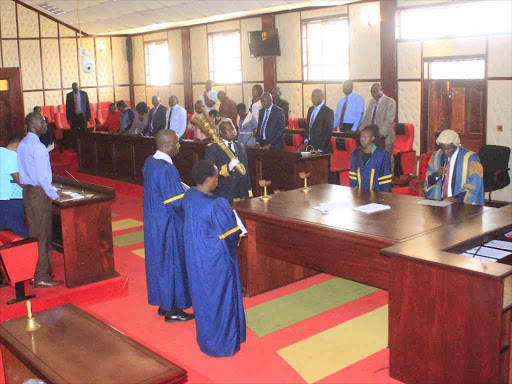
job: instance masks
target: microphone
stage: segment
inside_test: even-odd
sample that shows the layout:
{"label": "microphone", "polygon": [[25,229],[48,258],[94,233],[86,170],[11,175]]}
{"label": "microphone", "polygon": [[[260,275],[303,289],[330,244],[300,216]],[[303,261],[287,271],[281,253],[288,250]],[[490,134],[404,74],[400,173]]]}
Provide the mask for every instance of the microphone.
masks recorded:
{"label": "microphone", "polygon": [[72,179],[78,183],[81,188],[81,193],[84,193],[84,187],[82,183],[77,179],[66,169],[64,169],[65,172],[70,176],[71,176]]}
{"label": "microphone", "polygon": [[[444,160],[444,163],[442,165],[443,168],[446,167],[446,166],[448,162],[448,157],[446,156]],[[444,173],[441,179],[442,179],[443,183],[444,182],[445,176],[446,173]]]}

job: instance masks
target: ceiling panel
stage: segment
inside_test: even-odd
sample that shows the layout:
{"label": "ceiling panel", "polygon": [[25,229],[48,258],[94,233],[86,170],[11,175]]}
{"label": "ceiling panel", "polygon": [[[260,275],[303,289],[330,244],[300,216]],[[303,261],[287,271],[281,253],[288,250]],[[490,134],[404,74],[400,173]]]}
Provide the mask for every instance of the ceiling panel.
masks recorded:
{"label": "ceiling panel", "polygon": [[[306,7],[343,5],[357,0],[231,0],[132,0],[79,0],[81,29],[85,32],[91,34],[135,33],[215,21],[221,21],[234,17],[249,16],[261,13]],[[77,1],[71,0],[20,0],[23,2],[57,19],[78,29]],[[38,6],[44,2],[54,5],[67,12],[61,15],[55,15]]]}

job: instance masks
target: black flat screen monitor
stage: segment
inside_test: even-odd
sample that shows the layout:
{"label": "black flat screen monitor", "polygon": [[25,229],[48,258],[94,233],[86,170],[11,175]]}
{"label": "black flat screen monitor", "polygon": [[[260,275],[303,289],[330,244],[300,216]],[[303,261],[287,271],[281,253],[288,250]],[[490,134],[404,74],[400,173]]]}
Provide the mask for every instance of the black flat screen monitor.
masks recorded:
{"label": "black flat screen monitor", "polygon": [[249,45],[250,53],[251,57],[259,57],[276,56],[280,56],[280,49],[278,33],[279,32],[275,29],[271,30],[256,31],[248,32]]}

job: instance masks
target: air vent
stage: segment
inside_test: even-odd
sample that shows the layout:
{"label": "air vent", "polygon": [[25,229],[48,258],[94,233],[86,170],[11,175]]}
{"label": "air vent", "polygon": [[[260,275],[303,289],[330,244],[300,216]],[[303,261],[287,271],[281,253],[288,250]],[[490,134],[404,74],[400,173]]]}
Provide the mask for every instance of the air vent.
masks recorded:
{"label": "air vent", "polygon": [[43,3],[38,5],[40,6],[40,7],[52,13],[57,15],[64,14],[67,12],[55,6],[48,3]]}

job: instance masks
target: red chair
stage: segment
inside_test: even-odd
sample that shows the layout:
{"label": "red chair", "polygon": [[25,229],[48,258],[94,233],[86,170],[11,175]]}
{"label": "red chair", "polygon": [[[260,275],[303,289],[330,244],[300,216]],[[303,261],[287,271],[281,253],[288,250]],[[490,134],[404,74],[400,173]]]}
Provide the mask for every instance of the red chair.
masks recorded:
{"label": "red chair", "polygon": [[58,105],[57,110],[58,113],[66,113],[66,105],[64,104],[60,104],[62,105]]}
{"label": "red chair", "polygon": [[418,178],[411,181],[408,186],[404,187],[396,187],[392,188],[392,193],[399,194],[414,196],[424,196],[423,187],[426,174],[428,168],[428,164],[434,152],[429,152],[420,156]]}
{"label": "red chair", "polygon": [[297,128],[295,129],[299,129],[304,130],[306,126],[307,122],[307,119],[303,118],[298,118],[297,121]]}
{"label": "red chair", "polygon": [[293,119],[289,117],[288,120],[288,129],[293,129]]}
{"label": "red chair", "polygon": [[49,123],[52,124],[56,123],[55,122],[55,106],[42,106],[40,107],[41,109],[42,115],[47,118]]}
{"label": "red chair", "polygon": [[108,115],[109,111],[108,109],[98,109],[97,114],[97,118],[96,116],[97,121],[100,126],[103,126],[107,120]]}
{"label": "red chair", "polygon": [[350,159],[352,153],[356,148],[357,144],[355,140],[350,138],[336,137],[331,137],[331,141],[333,152],[330,158],[330,172],[339,172],[340,176],[340,185],[348,186],[350,185],[349,181]]}
{"label": "red chair", "polygon": [[393,155],[395,158],[395,168],[398,167],[398,175],[401,174],[408,175],[413,173],[415,164],[416,154],[413,149],[414,135],[414,125],[410,123],[395,124],[395,141],[393,149]]}
{"label": "red chair", "polygon": [[296,118],[292,118],[294,119],[291,119],[291,125],[288,127],[291,129],[298,129],[298,120],[300,119]]}
{"label": "red chair", "polygon": [[191,120],[192,116],[192,114],[187,114],[187,123]]}
{"label": "red chair", "polygon": [[109,105],[113,102],[98,102],[97,105],[98,112],[100,110],[107,110],[109,109]]}
{"label": "red chair", "polygon": [[2,275],[7,283],[15,288],[16,298],[8,301],[7,304],[12,304],[35,297],[35,295],[25,295],[25,289],[24,282],[33,278],[35,273],[38,257],[38,244],[36,239],[24,239],[10,231],[0,231],[0,275]]}
{"label": "red chair", "polygon": [[131,108],[131,102],[129,100],[125,100],[126,105]]}
{"label": "red chair", "polygon": [[66,117],[66,113],[56,113],[55,116],[55,135],[57,140],[61,140],[63,139],[64,131],[69,130],[71,129]]}
{"label": "red chair", "polygon": [[302,145],[303,139],[302,135],[298,134],[284,134],[283,136],[284,144],[284,148],[285,150],[294,151],[298,151]]}

